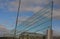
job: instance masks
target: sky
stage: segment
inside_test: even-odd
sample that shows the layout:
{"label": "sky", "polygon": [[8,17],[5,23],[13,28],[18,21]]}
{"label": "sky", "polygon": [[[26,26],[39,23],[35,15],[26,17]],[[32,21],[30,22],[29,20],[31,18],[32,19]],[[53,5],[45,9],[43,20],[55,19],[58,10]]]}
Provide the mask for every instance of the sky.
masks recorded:
{"label": "sky", "polygon": [[[5,33],[7,31],[8,33],[10,29],[11,31],[15,26],[16,17],[18,6],[18,4],[19,0],[0,0],[0,32],[4,31]],[[29,17],[33,15],[34,13],[39,11],[40,10],[47,4],[52,0],[21,0],[20,12],[19,17],[20,22],[21,22],[25,20]],[[53,0],[54,2],[53,16],[53,30],[55,31],[54,34],[56,32],[58,36],[60,31],[59,28],[60,30],[60,0]],[[20,16],[21,16],[21,17],[20,18]]]}

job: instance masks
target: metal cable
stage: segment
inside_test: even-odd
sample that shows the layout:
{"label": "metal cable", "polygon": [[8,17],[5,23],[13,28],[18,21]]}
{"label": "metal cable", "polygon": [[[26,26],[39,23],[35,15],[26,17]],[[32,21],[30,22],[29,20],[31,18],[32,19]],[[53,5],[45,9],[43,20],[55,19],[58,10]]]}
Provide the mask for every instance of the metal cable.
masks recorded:
{"label": "metal cable", "polygon": [[40,12],[46,8],[47,8],[47,7],[50,3],[47,5],[42,9],[37,12],[32,16],[30,17],[25,21],[22,22],[23,25],[27,20],[28,20],[34,18],[36,14],[37,16],[38,12]]}
{"label": "metal cable", "polygon": [[[32,25],[31,25],[36,23],[36,21],[38,21],[38,19],[41,20],[43,19],[43,17],[42,18],[40,18],[42,15],[35,19],[35,20],[32,21],[29,25],[23,25],[27,27]],[[43,15],[49,12],[44,13]],[[35,23],[32,23],[32,22],[35,22]],[[36,19],[37,19],[37,20]]]}
{"label": "metal cable", "polygon": [[[34,23],[39,22],[39,20],[40,20],[40,21],[40,23],[43,18],[43,21],[46,17],[41,18],[41,20],[39,16],[37,19],[39,18],[40,19],[38,20],[36,22],[34,19],[35,22],[27,26],[22,30],[20,31],[22,31],[30,27],[32,26],[30,25],[36,24]],[[48,16],[49,16],[49,15],[48,14]]]}
{"label": "metal cable", "polygon": [[[40,25],[32,27],[32,28],[40,26],[45,23],[49,21],[50,20],[46,21],[45,22],[40,24]],[[17,32],[18,33],[28,31],[31,29],[26,30],[27,28],[25,30]]]}
{"label": "metal cable", "polygon": [[[47,11],[40,12],[41,13],[34,17],[35,17],[29,20],[26,21],[24,24],[21,25],[28,25],[37,19],[38,17],[42,17]],[[49,12],[49,11],[48,11]],[[44,13],[43,13],[44,12]]]}

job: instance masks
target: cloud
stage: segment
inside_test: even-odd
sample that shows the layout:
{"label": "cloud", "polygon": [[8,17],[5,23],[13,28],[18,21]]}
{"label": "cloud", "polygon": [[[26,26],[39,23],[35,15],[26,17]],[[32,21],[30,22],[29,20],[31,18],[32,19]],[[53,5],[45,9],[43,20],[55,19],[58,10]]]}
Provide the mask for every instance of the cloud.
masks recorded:
{"label": "cloud", "polygon": [[18,2],[20,1],[17,0],[15,1],[11,1],[10,3],[10,1],[7,3],[8,7],[9,12],[10,11],[14,11],[13,12],[18,10]]}
{"label": "cloud", "polygon": [[60,0],[53,0],[55,4],[56,4],[60,5]]}
{"label": "cloud", "polygon": [[53,36],[60,36],[60,32],[58,31],[53,30]]}
{"label": "cloud", "polygon": [[0,31],[7,31],[7,29],[2,25],[0,25]]}
{"label": "cloud", "polygon": [[[21,0],[21,4],[20,11],[33,11],[34,13],[42,9],[44,7],[42,6],[41,8],[41,5],[47,4],[49,1],[47,0]],[[17,0],[15,1],[10,2],[8,3],[9,7],[8,5],[9,8],[9,11],[17,11],[18,7],[18,4],[19,0]],[[53,16],[54,15],[53,17],[59,19],[56,17],[59,17],[60,13],[59,15],[60,10],[55,10],[55,8],[53,12],[54,12]],[[59,1],[60,1],[60,0],[55,0],[54,0],[54,4],[57,5],[59,5],[60,3]],[[56,7],[56,9],[57,9],[57,8]]]}
{"label": "cloud", "polygon": [[[34,13],[42,9],[44,7],[41,5],[44,5],[48,3],[48,0],[21,0],[21,4],[20,11],[33,11]],[[0,1],[0,8],[4,8],[11,12],[17,12],[18,6],[18,4],[19,0],[12,1],[8,1],[6,2],[6,0],[5,1],[5,3],[3,0],[1,3],[1,0]],[[58,19],[60,19],[60,9],[55,7],[56,9],[57,10],[54,9],[53,13],[54,11],[53,15],[53,18]],[[8,32],[8,31],[5,27],[1,25],[0,27],[0,31],[4,31]],[[54,4],[58,6],[60,5],[60,0],[54,0]],[[21,22],[26,20],[28,17],[22,17],[20,18],[19,19],[19,23],[21,20]]]}
{"label": "cloud", "polygon": [[29,18],[29,16],[24,16],[26,17],[19,17],[18,21],[18,25]]}
{"label": "cloud", "polygon": [[23,11],[31,11],[35,13],[42,9],[43,8],[38,6],[36,7],[27,7],[20,9]]}
{"label": "cloud", "polygon": [[0,25],[0,36],[2,36],[9,33],[9,30],[5,29],[7,28],[2,25]]}
{"label": "cloud", "polygon": [[[37,5],[37,7],[39,8],[39,5],[43,2],[42,0],[21,0],[21,8],[23,9],[24,8],[24,11],[26,9],[27,10],[27,8],[31,8],[34,7],[34,5]],[[19,0],[15,0],[15,1],[5,1],[6,2],[2,1],[2,3],[0,3],[1,7],[3,7],[3,8],[5,7],[5,8],[7,8],[7,10],[9,10],[9,11],[17,11],[18,7],[19,4],[18,4]],[[31,10],[32,11],[32,9]],[[4,2],[4,3],[3,2]],[[34,9],[33,10],[34,10]]]}
{"label": "cloud", "polygon": [[[40,6],[43,5],[48,4],[49,1],[47,0],[21,0],[21,9],[19,10],[23,10],[23,7],[25,11],[25,9],[28,10],[27,8],[31,8],[37,7],[40,8],[38,7],[42,8],[44,8]],[[14,0],[16,1],[8,1],[4,3],[0,3],[2,5],[6,5],[8,8],[8,10],[13,11],[17,11],[19,3],[18,4],[19,0]],[[54,4],[60,4],[60,1],[59,3],[60,0],[55,0],[54,0]],[[35,9],[33,9],[33,10],[34,10]],[[38,10],[39,10],[39,9],[38,8]],[[32,10],[32,9],[31,9],[31,10]]]}
{"label": "cloud", "polygon": [[[24,9],[22,8],[26,9],[28,6],[28,8],[35,7],[41,7],[41,5],[49,4],[47,3],[50,1],[46,0],[21,0],[21,9]],[[8,3],[8,4],[10,8],[9,10],[12,10],[10,11],[15,10],[17,11],[18,5],[19,0],[11,2]],[[59,4],[60,3],[59,0],[55,1],[57,0],[54,0],[54,4]],[[32,10],[32,9],[31,8],[31,10]]]}
{"label": "cloud", "polygon": [[[21,7],[20,10],[22,10],[22,11],[26,10],[27,12],[28,10],[32,11],[33,10],[34,11],[35,9],[34,8],[36,8],[38,11],[39,9],[37,9],[37,7],[40,8],[38,5],[37,7],[33,7],[32,4],[34,3],[34,1],[32,2],[32,0],[31,1],[23,0],[21,1]],[[19,1],[12,1],[12,2],[8,2],[4,4],[1,4],[1,7],[2,5],[6,5],[9,11],[17,11],[18,8],[18,3]],[[32,2],[32,4],[31,5],[29,5],[30,4],[30,2]],[[28,2],[29,2],[29,3]],[[40,3],[40,2],[39,3]],[[31,9],[30,9],[31,8]]]}
{"label": "cloud", "polygon": [[56,10],[53,10],[53,18],[56,19],[60,19],[60,9]]}

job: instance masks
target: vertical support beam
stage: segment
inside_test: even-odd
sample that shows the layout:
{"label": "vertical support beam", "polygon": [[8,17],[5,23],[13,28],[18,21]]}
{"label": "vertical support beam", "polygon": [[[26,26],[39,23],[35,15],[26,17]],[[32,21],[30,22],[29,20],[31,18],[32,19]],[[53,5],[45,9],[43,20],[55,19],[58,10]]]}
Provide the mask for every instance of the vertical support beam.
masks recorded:
{"label": "vertical support beam", "polygon": [[52,25],[53,13],[53,0],[52,0],[51,5],[51,26],[49,28],[51,29],[48,29],[47,34],[47,39],[53,39],[53,36]]}
{"label": "vertical support beam", "polygon": [[17,38],[16,37],[16,31],[18,24],[18,20],[20,8],[21,0],[19,0],[18,11],[17,12],[16,21],[14,33],[14,38],[13,39]]}
{"label": "vertical support beam", "polygon": [[50,29],[48,29],[47,33],[48,31],[47,38],[48,39],[53,39],[53,34],[52,27],[52,23],[53,19],[52,21],[53,17],[53,0],[52,0],[51,5],[51,25]]}
{"label": "vertical support beam", "polygon": [[47,39],[52,39],[52,30],[50,29],[48,29],[47,34]]}

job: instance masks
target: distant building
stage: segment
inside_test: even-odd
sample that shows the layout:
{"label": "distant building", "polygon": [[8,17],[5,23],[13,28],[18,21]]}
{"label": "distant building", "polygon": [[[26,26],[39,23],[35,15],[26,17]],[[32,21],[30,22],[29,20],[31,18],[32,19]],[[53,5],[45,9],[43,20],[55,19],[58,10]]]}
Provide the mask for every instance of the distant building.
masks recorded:
{"label": "distant building", "polygon": [[45,39],[45,36],[41,34],[36,33],[24,32],[19,36],[19,39]]}

